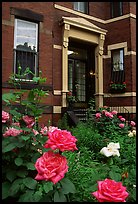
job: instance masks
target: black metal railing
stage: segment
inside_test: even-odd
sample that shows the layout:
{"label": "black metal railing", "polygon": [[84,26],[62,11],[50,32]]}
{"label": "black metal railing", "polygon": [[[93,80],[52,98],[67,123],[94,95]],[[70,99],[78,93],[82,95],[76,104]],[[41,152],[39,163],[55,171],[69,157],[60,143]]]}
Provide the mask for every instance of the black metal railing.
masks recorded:
{"label": "black metal railing", "polygon": [[[18,74],[18,68],[20,65],[21,69],[21,75],[24,72],[27,67],[28,67],[31,72],[36,75],[37,75],[38,61],[38,52],[36,52],[33,50],[20,49],[16,48],[18,49],[14,49],[14,73]],[[31,80],[33,76],[32,74],[29,74],[24,78],[27,79]]]}

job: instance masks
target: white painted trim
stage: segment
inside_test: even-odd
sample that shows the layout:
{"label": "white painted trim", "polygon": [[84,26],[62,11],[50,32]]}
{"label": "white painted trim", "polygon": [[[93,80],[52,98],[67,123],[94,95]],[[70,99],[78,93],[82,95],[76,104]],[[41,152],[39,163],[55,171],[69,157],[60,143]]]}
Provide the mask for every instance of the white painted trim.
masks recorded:
{"label": "white painted trim", "polygon": [[77,16],[81,16],[81,17],[96,21],[97,22],[105,24],[111,23],[116,21],[128,18],[131,18],[129,17],[136,19],[136,15],[131,13],[125,15],[110,19],[106,20],[100,19],[101,18],[96,18],[96,17],[81,13],[81,12],[73,10],[73,9],[66,8],[66,7],[56,4],[54,4],[54,8],[61,10],[65,12],[71,13],[77,15]]}
{"label": "white painted trim", "polygon": [[128,51],[128,49],[127,42],[123,42],[119,43],[113,44],[107,46],[107,50],[108,54],[107,55],[103,55],[103,57],[104,59],[111,58],[111,50],[117,49],[124,48],[124,53],[125,57],[127,55],[136,55],[136,52],[134,51]]}
{"label": "white painted trim", "polygon": [[89,15],[81,13],[82,12],[75,11],[75,10],[64,7],[57,4],[54,4],[54,7],[57,9],[61,10],[65,12],[71,13],[76,15],[79,16],[89,19],[99,22],[105,24],[105,21],[103,20]]}
{"label": "white painted trim", "polygon": [[127,55],[136,55],[136,51],[129,51],[128,50]]}
{"label": "white painted trim", "polygon": [[61,114],[61,106],[53,106],[53,113],[57,113]]}
{"label": "white painted trim", "polygon": [[126,93],[118,94],[104,93],[104,98],[111,97],[136,97],[136,92],[124,92]]}
{"label": "white painted trim", "polygon": [[61,95],[61,90],[54,90],[53,94],[54,92],[54,95]]}
{"label": "white painted trim", "polygon": [[115,22],[116,21],[125,19],[131,17],[136,19],[136,15],[135,15],[131,13],[128,14],[124,15],[114,18],[110,19],[109,19],[105,21],[106,24],[109,23]]}
{"label": "white painted trim", "polygon": [[62,48],[62,46],[60,45],[55,45],[54,43],[53,48],[61,50]]}

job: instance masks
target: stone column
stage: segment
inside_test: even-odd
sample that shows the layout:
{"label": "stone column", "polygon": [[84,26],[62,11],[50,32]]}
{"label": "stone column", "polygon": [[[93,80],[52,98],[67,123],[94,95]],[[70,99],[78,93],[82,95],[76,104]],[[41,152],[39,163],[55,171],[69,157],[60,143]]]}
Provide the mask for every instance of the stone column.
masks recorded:
{"label": "stone column", "polygon": [[98,108],[103,106],[103,94],[104,96],[103,91],[103,57],[102,59],[103,52],[103,48],[105,37],[105,35],[101,34],[100,33],[99,42],[99,43],[97,47],[96,46],[95,55],[95,60],[96,74],[95,83],[96,91],[95,95],[96,109],[97,110]]}
{"label": "stone column", "polygon": [[62,107],[67,107],[66,96],[67,91],[68,93],[68,52],[67,54],[68,50],[69,35],[70,25],[68,24],[64,24],[63,29],[63,37],[62,52]]}

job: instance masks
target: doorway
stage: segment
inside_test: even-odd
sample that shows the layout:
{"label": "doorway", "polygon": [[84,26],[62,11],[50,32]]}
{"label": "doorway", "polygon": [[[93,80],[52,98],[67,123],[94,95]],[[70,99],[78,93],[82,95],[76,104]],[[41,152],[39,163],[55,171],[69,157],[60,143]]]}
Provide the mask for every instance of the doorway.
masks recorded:
{"label": "doorway", "polygon": [[68,54],[68,88],[76,98],[77,99],[76,106],[82,106],[87,107],[88,103],[90,99],[94,98],[95,90],[95,49],[94,45],[89,45],[85,43],[85,44],[81,42],[81,43],[71,41],[69,45]]}

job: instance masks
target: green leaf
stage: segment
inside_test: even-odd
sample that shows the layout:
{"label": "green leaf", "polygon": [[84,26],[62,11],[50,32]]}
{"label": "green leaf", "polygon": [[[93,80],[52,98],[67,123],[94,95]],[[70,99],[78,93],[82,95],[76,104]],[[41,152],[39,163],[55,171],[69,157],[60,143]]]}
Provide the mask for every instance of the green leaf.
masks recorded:
{"label": "green leaf", "polygon": [[14,93],[6,93],[2,94],[2,100],[8,103],[10,102],[8,101],[15,101],[16,99],[16,97]]}
{"label": "green leaf", "polygon": [[28,169],[32,170],[36,170],[35,169],[34,163],[28,162],[26,165]]}
{"label": "green leaf", "polygon": [[9,191],[10,195],[11,196],[17,195],[15,194],[20,190],[20,186],[22,183],[22,179],[16,179],[12,184]]}
{"label": "green leaf", "polygon": [[26,140],[30,139],[30,136],[21,136],[21,137],[24,141],[28,141]]}
{"label": "green leaf", "polygon": [[20,170],[16,172],[17,176],[18,176],[22,178],[24,178],[28,175],[28,171],[24,170]]}
{"label": "green leaf", "polygon": [[67,200],[65,196],[62,192],[56,191],[54,194],[54,202],[67,202]]}
{"label": "green leaf", "polygon": [[42,192],[40,191],[36,191],[33,196],[34,203],[35,202],[41,201],[40,200],[42,197]]}
{"label": "green leaf", "polygon": [[16,178],[16,174],[17,172],[11,169],[10,171],[7,171],[6,175],[7,179],[11,182]]}
{"label": "green leaf", "polygon": [[15,115],[18,119],[19,118],[21,117],[21,113],[20,113],[15,110],[11,110],[9,111],[11,115],[12,114],[15,118]]}
{"label": "green leaf", "polygon": [[53,183],[51,182],[47,182],[43,183],[43,188],[45,192],[46,193],[47,193],[51,190],[53,190]]}
{"label": "green leaf", "polygon": [[39,83],[40,78],[41,77],[33,77],[33,81],[37,83],[38,81]]}
{"label": "green leaf", "polygon": [[75,193],[76,191],[74,184],[69,180],[69,179],[65,178],[60,181],[60,182],[62,186],[63,191],[61,191],[65,194],[71,193]]}
{"label": "green leaf", "polygon": [[110,171],[109,174],[110,178],[116,181],[120,181],[121,179],[121,174],[117,173],[113,171]]}
{"label": "green leaf", "polygon": [[23,162],[22,158],[17,158],[15,159],[15,163],[17,166],[21,166],[23,163]]}
{"label": "green leaf", "polygon": [[30,189],[35,189],[36,185],[37,185],[37,181],[30,177],[26,178],[23,180],[23,182],[27,188],[28,187]]}
{"label": "green leaf", "polygon": [[34,191],[32,190],[27,190],[26,193],[22,194],[19,199],[18,202],[33,202],[33,195]]}
{"label": "green leaf", "polygon": [[9,144],[5,147],[4,148],[2,151],[3,153],[8,152],[12,150],[16,147],[16,144],[15,143],[11,143]]}
{"label": "green leaf", "polygon": [[11,184],[10,183],[6,181],[7,182],[2,183],[2,199],[4,199],[8,197],[9,195],[9,191]]}

